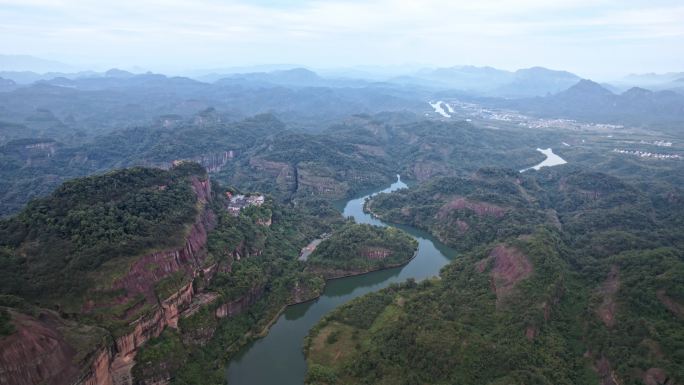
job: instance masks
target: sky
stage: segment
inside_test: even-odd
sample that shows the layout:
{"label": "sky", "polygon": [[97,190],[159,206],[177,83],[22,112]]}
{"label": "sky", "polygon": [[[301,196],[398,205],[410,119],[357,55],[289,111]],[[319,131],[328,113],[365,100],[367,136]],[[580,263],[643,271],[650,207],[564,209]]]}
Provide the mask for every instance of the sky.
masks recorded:
{"label": "sky", "polygon": [[385,0],[223,0],[0,0],[0,54],[23,54],[61,61],[82,69],[127,68],[138,67],[166,73],[190,70],[279,63],[306,65],[311,68],[343,68],[357,66],[390,66],[395,68],[440,67],[459,65],[491,66],[508,70],[537,66],[571,71],[585,77],[604,79],[616,78],[629,73],[684,71],[684,1],[680,0]]}

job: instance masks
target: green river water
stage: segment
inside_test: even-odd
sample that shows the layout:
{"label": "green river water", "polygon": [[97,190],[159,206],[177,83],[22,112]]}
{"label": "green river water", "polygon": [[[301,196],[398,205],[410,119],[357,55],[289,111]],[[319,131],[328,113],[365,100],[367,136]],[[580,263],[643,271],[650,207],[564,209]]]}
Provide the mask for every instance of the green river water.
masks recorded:
{"label": "green river water", "polygon": [[[228,385],[302,385],[306,374],[306,361],[302,350],[304,338],[308,332],[325,314],[356,297],[384,288],[393,283],[402,282],[409,278],[419,280],[437,275],[440,269],[455,256],[455,252],[425,232],[406,226],[395,226],[406,231],[416,238],[419,244],[417,256],[405,266],[375,272],[363,275],[328,281],[321,297],[314,301],[290,306],[283,312],[266,337],[260,339],[245,347],[230,363],[227,369]],[[364,200],[373,193],[339,204],[344,217],[353,216],[357,223],[366,223],[382,226],[388,225],[363,212]],[[382,191],[388,192],[407,187],[398,177],[397,181]]]}

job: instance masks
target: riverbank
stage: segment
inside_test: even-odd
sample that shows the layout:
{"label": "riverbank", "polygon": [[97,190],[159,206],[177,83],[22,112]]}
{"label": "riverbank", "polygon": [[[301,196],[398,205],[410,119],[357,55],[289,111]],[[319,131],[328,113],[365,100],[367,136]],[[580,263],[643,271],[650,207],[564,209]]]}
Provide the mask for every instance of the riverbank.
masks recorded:
{"label": "riverbank", "polygon": [[404,262],[394,264],[386,265],[385,266],[362,271],[334,271],[322,272],[313,270],[304,270],[313,273],[322,273],[324,278],[326,282],[350,277],[359,276],[376,272],[384,270],[392,269],[404,266],[411,262],[417,255],[418,251],[416,250],[410,258]]}
{"label": "riverbank", "polygon": [[315,251],[308,258],[306,271],[321,276],[325,279],[346,277],[404,265],[410,261],[415,255],[418,245],[414,238],[407,233],[394,227],[382,226],[367,224],[358,224],[353,221],[348,221],[345,225],[338,229],[327,239],[319,244]]}
{"label": "riverbank", "polygon": [[[409,279],[420,280],[434,276],[457,254],[454,250],[440,243],[430,235],[417,229],[402,226],[401,229],[407,232],[418,244],[416,251],[409,254],[401,264],[387,265],[371,271],[356,271],[326,280],[323,292],[319,297],[282,307],[278,315],[269,320],[267,333],[264,338],[257,339],[233,357],[227,369],[228,383],[232,385],[270,385],[276,383],[303,384],[307,369],[307,365],[303,353],[303,342],[310,329],[323,317],[331,311],[357,297],[380,290],[392,284],[404,282]],[[379,191],[369,191],[364,196],[350,200],[339,206],[344,217],[354,217],[356,222],[384,226],[388,225],[365,214],[362,207],[365,199]],[[392,186],[382,191],[388,192],[407,187],[398,179]],[[266,328],[260,330],[265,333]]]}
{"label": "riverbank", "polygon": [[[418,255],[418,248],[416,248],[410,258],[404,261],[366,270],[348,270],[344,271],[338,270],[331,271],[315,270],[308,266],[304,268],[303,272],[309,273],[320,276],[326,283],[321,289],[311,293],[312,295],[305,296],[300,299],[288,302],[278,308],[278,309],[264,326],[261,330],[256,333],[252,331],[247,332],[240,339],[230,346],[228,351],[232,354],[234,354],[241,349],[256,341],[269,335],[270,330],[288,308],[293,306],[302,305],[316,301],[321,297],[330,282],[347,278],[361,276],[379,272],[385,270],[389,270],[399,268],[408,264]],[[294,298],[298,298],[298,294],[290,293]]]}
{"label": "riverbank", "polygon": [[[318,300],[322,295],[325,289],[324,285],[324,290],[312,297],[303,300],[291,302],[282,306],[272,319],[267,324],[255,337],[260,338],[267,336],[271,328],[278,320],[285,310],[289,307],[304,304]],[[349,272],[345,275],[333,276],[325,278],[326,286],[329,282],[346,278],[361,276],[385,270],[395,269],[406,265],[412,261],[418,255],[418,251],[416,250],[410,259],[403,263],[390,265],[383,267],[366,271],[353,272]],[[315,273],[306,269],[304,271]]]}

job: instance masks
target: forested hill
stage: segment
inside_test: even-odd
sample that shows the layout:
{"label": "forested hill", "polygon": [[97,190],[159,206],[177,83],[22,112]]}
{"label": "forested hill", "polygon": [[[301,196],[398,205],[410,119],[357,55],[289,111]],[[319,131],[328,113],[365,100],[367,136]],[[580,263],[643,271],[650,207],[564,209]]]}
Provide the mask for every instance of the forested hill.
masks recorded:
{"label": "forested hill", "polygon": [[308,384],[422,384],[426,383],[655,385],[680,383],[684,378],[684,335],[681,327],[684,314],[684,259],[684,237],[680,218],[684,215],[683,192],[676,189],[666,194],[647,193],[608,174],[558,169],[528,175],[487,169],[470,179],[446,178],[422,187],[376,196],[369,208],[385,220],[406,222],[425,229],[466,252],[443,270],[440,279],[406,283],[359,299],[335,311],[313,330],[307,343],[309,367]]}
{"label": "forested hill", "polygon": [[339,229],[327,239],[323,240],[307,260],[309,270],[320,272],[327,278],[363,273],[405,264],[414,257],[417,249],[417,241],[403,231],[392,227],[379,227],[366,224],[358,224],[350,222]]}
{"label": "forested hill", "polygon": [[109,365],[117,354],[121,357],[135,353],[137,347],[163,328],[166,320],[179,315],[161,311],[160,303],[189,283],[194,269],[202,265],[200,249],[194,250],[189,244],[202,247],[211,224],[211,216],[207,206],[211,198],[211,186],[204,168],[194,163],[183,163],[169,170],[142,168],[125,169],[66,182],[47,197],[31,201],[20,213],[0,222],[0,349],[3,353],[0,362],[3,372],[17,384],[49,383],[54,384],[89,383],[112,383]]}
{"label": "forested hill", "polygon": [[581,80],[571,87],[555,94],[542,97],[512,100],[496,99],[490,100],[490,104],[514,109],[526,113],[538,116],[575,119],[583,121],[621,124],[631,126],[642,126],[651,129],[655,127],[665,128],[670,127],[671,132],[677,132],[677,128],[684,120],[684,95],[670,90],[664,91],[655,91],[634,87],[620,94],[615,94],[601,85],[589,80]]}
{"label": "forested hill", "polygon": [[258,140],[282,130],[284,124],[270,115],[260,115],[238,122],[222,123],[216,111],[209,109],[197,114],[194,119],[172,130],[164,127],[162,123],[150,126],[126,129],[102,135],[85,144],[68,144],[46,139],[20,139],[11,141],[0,147],[1,168],[0,195],[2,199],[0,215],[6,215],[17,211],[32,198],[46,195],[66,180],[123,167],[140,166],[170,168],[175,160],[191,160],[203,164],[207,170],[217,171],[236,155],[255,145]]}
{"label": "forested hill", "polygon": [[541,188],[533,178],[512,170],[488,168],[479,170],[471,177],[454,177],[438,178],[412,189],[399,191],[391,194],[377,194],[366,206],[366,210],[385,220],[397,223],[404,223],[428,230],[444,242],[463,250],[492,241],[497,237],[518,235],[531,232],[537,226],[543,224],[553,224],[557,221],[553,212],[546,212],[539,203]]}
{"label": "forested hill", "polygon": [[195,185],[208,178],[203,168],[196,164],[186,163],[167,171],[158,169],[140,168],[125,169],[86,178],[72,180],[62,185],[48,197],[32,201],[19,214],[0,222],[0,241],[2,245],[2,275],[0,291],[30,298],[48,298],[64,300],[64,296],[79,297],[96,284],[91,275],[104,264],[124,257],[129,258],[156,250],[182,247],[186,234],[200,212],[200,199]]}
{"label": "forested hill", "polygon": [[321,232],[331,232],[344,221],[329,202],[313,199],[296,205],[282,205],[263,194],[245,192],[211,181],[204,166],[191,162],[178,162],[168,170],[137,167],[71,180],[61,185],[49,196],[31,201],[21,212],[0,222],[0,360],[1,371],[21,385],[42,383],[58,385],[115,383],[120,378],[133,378],[134,383],[151,383],[173,377],[182,378],[182,383],[215,384],[224,382],[221,365],[242,346],[256,337],[287,303],[310,300],[323,289],[324,278],[306,271],[297,259],[300,249]]}
{"label": "forested hill", "polygon": [[173,116],[154,125],[120,130],[98,136],[86,143],[74,145],[47,139],[20,139],[9,141],[0,147],[0,215],[7,215],[18,211],[32,198],[46,195],[66,180],[122,167],[140,166],[169,168],[175,160],[190,160],[202,164],[217,181],[269,193],[281,199],[314,196],[337,199],[350,196],[369,187],[386,185],[397,172],[410,179],[425,180],[438,175],[456,175],[464,171],[473,171],[483,164],[496,166],[513,165],[523,167],[542,159],[530,144],[551,137],[537,133],[535,137],[504,130],[483,130],[466,122],[417,121],[414,114],[357,115],[316,134],[303,132],[290,128],[272,114],[257,115],[240,121],[224,122],[217,110],[207,109],[188,120],[174,120]]}

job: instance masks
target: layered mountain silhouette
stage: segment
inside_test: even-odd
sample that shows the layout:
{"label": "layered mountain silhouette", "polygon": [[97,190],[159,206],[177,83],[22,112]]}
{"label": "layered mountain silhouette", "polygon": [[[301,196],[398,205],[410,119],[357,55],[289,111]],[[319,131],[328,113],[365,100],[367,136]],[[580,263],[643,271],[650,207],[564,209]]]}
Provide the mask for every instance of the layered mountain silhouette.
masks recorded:
{"label": "layered mountain silhouette", "polygon": [[414,76],[406,76],[391,80],[400,83],[454,89],[485,96],[512,97],[521,97],[542,96],[558,92],[570,87],[578,81],[581,77],[566,71],[558,71],[540,67],[522,69],[512,72],[489,67],[456,66],[452,67],[421,71]]}
{"label": "layered mountain silhouette", "polygon": [[528,98],[513,100],[492,100],[491,103],[499,107],[513,108],[522,112],[551,117],[558,117],[606,123],[616,123],[630,125],[638,125],[680,122],[684,121],[684,96],[671,90],[661,91],[651,91],[643,88],[633,87],[622,93],[614,93],[601,85],[590,80],[583,79],[568,89],[545,97]]}

